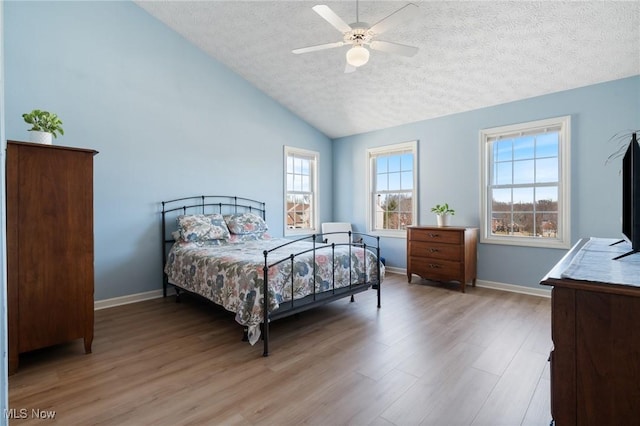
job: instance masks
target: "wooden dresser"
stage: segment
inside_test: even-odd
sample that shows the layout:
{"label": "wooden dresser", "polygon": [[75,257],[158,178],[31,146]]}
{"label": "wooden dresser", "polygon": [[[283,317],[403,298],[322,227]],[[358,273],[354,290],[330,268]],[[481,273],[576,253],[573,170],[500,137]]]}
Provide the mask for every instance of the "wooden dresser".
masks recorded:
{"label": "wooden dresser", "polygon": [[627,284],[566,278],[564,274],[574,258],[578,260],[571,269],[579,273],[584,260],[586,269],[592,270],[591,266],[596,265],[605,281],[623,275],[634,276],[640,286],[640,253],[618,260],[611,260],[614,256],[625,251],[624,247],[617,249],[620,253],[607,252],[608,243],[591,249],[594,240],[581,240],[547,275],[540,284],[552,286],[552,302],[551,334],[554,346],[550,358],[551,388],[551,413],[556,426],[575,425],[623,425],[640,424],[640,287]]}
{"label": "wooden dresser", "polygon": [[466,284],[470,282],[475,286],[477,274],[477,228],[463,227],[436,227],[412,226],[407,228],[407,271],[408,281],[411,282],[412,274],[416,274],[425,279],[437,281],[458,281],[461,285],[461,292],[465,291]]}
{"label": "wooden dresser", "polygon": [[94,309],[93,172],[93,157],[97,152],[93,150],[8,141],[6,163],[7,226],[7,291],[9,363],[9,374],[15,373],[18,367],[19,354],[83,337],[85,353],[90,353],[93,337]]}

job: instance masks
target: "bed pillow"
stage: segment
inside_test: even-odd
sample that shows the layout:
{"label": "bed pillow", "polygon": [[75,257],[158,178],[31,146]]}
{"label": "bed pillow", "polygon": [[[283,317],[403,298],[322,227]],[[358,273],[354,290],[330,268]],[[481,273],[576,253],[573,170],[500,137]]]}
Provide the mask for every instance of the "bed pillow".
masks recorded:
{"label": "bed pillow", "polygon": [[177,218],[179,235],[182,241],[189,242],[209,242],[219,240],[224,240],[228,239],[230,235],[225,220],[221,214],[198,214],[196,215],[182,215]]}
{"label": "bed pillow", "polygon": [[259,216],[253,213],[245,212],[246,213],[241,213],[224,216],[228,229],[231,234],[243,235],[252,234],[264,234],[268,229],[266,222]]}

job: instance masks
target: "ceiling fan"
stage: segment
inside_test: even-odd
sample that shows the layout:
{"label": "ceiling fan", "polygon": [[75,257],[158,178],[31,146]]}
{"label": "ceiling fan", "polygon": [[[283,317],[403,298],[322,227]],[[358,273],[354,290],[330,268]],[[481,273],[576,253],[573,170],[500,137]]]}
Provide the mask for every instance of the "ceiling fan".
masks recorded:
{"label": "ceiling fan", "polygon": [[293,54],[299,54],[349,45],[353,46],[346,52],[346,60],[345,73],[353,72],[359,67],[364,65],[368,62],[370,53],[367,47],[374,50],[397,54],[410,57],[417,53],[418,48],[411,46],[375,39],[379,35],[408,18],[417,10],[418,6],[413,3],[409,3],[371,26],[363,22],[359,22],[358,5],[356,0],[356,23],[348,24],[344,21],[326,5],[317,5],[312,8],[315,12],[343,34],[343,40],[336,42],[305,47],[292,50]]}

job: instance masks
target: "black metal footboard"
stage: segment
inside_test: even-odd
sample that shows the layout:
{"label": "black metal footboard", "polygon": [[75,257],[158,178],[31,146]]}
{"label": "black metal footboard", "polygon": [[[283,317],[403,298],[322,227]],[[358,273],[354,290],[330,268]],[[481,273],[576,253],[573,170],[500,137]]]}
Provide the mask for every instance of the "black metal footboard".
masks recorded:
{"label": "black metal footboard", "polygon": [[[359,236],[359,243],[317,244],[318,236],[313,235],[295,240],[263,252],[264,257],[263,278],[263,325],[262,329],[263,345],[263,356],[269,356],[269,327],[270,321],[285,317],[350,296],[352,301],[354,294],[373,288],[377,290],[377,308],[381,308],[381,263],[379,237],[366,234],[347,231],[342,234],[348,234],[348,241],[353,241],[353,235]],[[288,302],[280,303],[277,310],[269,313],[269,268],[273,267],[284,262],[291,262],[291,293],[294,294],[294,264],[297,257],[309,253],[313,253],[313,274],[312,293],[304,298],[296,299],[292,298]],[[332,264],[334,272],[330,289],[322,291],[317,291],[316,258],[317,249],[331,247]],[[351,252],[353,247],[361,248],[365,252],[369,250],[376,250],[375,265],[367,265],[366,252],[363,258],[365,263],[364,268],[364,281],[354,283],[352,277],[352,261]],[[349,284],[336,287],[335,270],[335,250],[336,246],[348,246],[349,254]],[[270,259],[269,255],[276,250],[301,241],[308,241],[312,242],[312,248],[298,252],[277,260]],[[375,282],[370,282],[366,279],[370,274],[370,267],[376,269],[376,277]],[[367,246],[366,239],[375,241],[375,244]]]}

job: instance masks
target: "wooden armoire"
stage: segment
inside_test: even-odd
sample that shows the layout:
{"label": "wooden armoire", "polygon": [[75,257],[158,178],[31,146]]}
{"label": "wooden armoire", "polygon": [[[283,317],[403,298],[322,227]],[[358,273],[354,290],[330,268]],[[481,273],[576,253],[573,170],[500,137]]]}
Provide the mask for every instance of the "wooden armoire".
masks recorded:
{"label": "wooden armoire", "polygon": [[78,339],[83,337],[85,353],[90,353],[93,337],[94,309],[93,166],[94,150],[12,141],[8,141],[6,158],[7,262],[7,290],[9,365],[9,375],[17,371],[20,353],[26,352]]}

